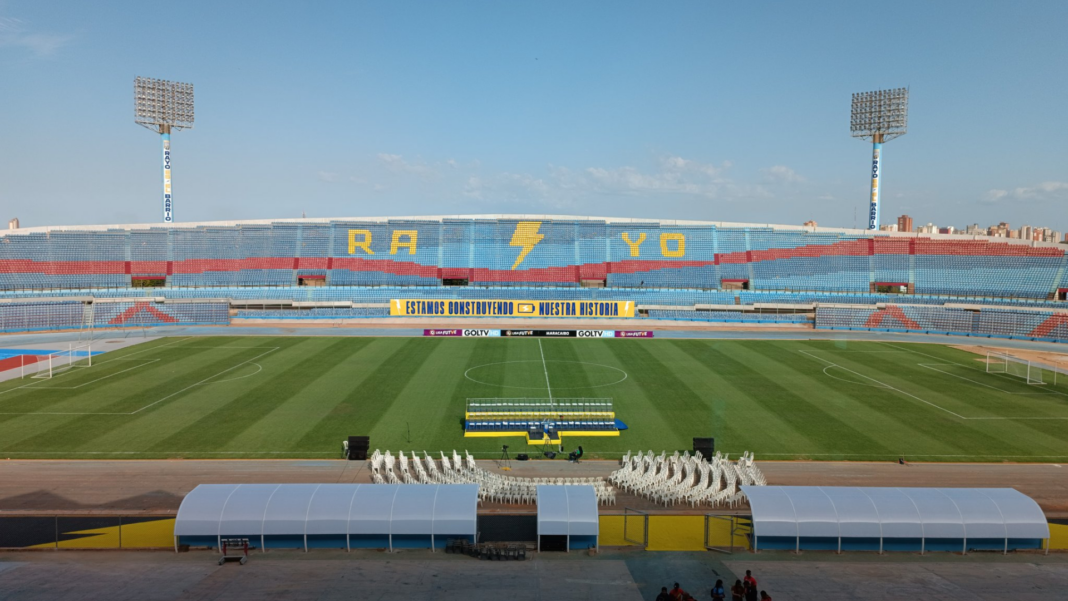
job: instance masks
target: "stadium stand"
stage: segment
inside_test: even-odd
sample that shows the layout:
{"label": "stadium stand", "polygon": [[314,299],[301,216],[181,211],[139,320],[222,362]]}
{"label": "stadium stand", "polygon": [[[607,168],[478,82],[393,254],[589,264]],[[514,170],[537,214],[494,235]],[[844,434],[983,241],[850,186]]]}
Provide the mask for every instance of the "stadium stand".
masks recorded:
{"label": "stadium stand", "polygon": [[816,328],[902,332],[942,333],[993,338],[1018,338],[1059,342],[1068,340],[1068,311],[1038,310],[1015,310],[993,307],[969,308],[909,306],[888,305],[882,308],[838,307],[817,307],[815,322]]}
{"label": "stadium stand", "polygon": [[[66,299],[120,300],[124,303],[98,303],[94,325],[227,323],[220,298],[229,301],[240,318],[329,319],[385,316],[391,299],[441,299],[608,300],[633,301],[648,318],[690,321],[800,323],[815,319],[816,327],[871,328],[862,314],[829,308],[813,316],[813,305],[866,305],[870,314],[881,305],[900,305],[905,316],[920,327],[903,326],[892,317],[874,328],[1062,339],[1063,326],[1048,326],[1031,309],[1053,313],[1068,307],[1058,296],[1068,285],[1068,256],[1064,245],[953,235],[926,235],[770,225],[538,216],[478,216],[383,219],[313,219],[168,225],[25,228],[0,232],[0,301],[37,301],[31,305],[0,309],[0,330],[54,329],[85,320]],[[945,307],[961,303],[1004,308],[1002,314],[987,310],[970,322]],[[762,310],[761,305],[804,305],[803,312]],[[292,303],[342,305],[292,311]]]}

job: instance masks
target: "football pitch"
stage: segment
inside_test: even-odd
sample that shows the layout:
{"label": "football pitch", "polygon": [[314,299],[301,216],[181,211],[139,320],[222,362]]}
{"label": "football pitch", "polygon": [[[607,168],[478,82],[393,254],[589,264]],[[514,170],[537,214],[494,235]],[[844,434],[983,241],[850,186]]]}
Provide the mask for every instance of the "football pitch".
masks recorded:
{"label": "football pitch", "polygon": [[901,456],[917,461],[1068,461],[1068,375],[1054,384],[1032,385],[1013,375],[986,373],[984,357],[944,346],[880,342],[574,339],[290,337],[168,337],[96,356],[91,367],[75,367],[50,379],[18,379],[0,382],[0,457],[21,458],[337,458],[348,435],[370,435],[372,448],[437,452],[466,449],[482,458],[499,458],[502,443],[513,453],[540,455],[541,447],[527,447],[524,437],[463,438],[464,409],[468,398],[609,398],[619,418],[630,427],[618,437],[564,437],[566,448],[583,445],[589,457],[617,457],[627,450],[689,450],[693,437],[715,437],[717,449],[734,455],[749,450],[759,459],[891,460]]}

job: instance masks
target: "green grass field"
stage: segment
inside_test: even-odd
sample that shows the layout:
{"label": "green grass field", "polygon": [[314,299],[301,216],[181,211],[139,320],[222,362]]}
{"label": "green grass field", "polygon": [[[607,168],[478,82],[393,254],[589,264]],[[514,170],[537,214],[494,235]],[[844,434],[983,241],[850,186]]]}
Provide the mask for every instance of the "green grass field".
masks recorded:
{"label": "green grass field", "polygon": [[27,458],[339,457],[341,441],[348,435],[370,434],[373,448],[428,451],[466,449],[484,457],[498,457],[500,444],[509,444],[513,453],[528,451],[523,438],[463,438],[462,423],[466,398],[508,397],[547,398],[546,373],[553,396],[613,398],[618,417],[631,427],[618,438],[564,438],[568,449],[582,443],[590,456],[614,457],[627,450],[690,449],[692,437],[715,436],[718,449],[735,454],[749,449],[762,459],[909,459],[937,461],[1058,461],[1068,459],[1068,382],[1037,387],[1013,376],[986,374],[981,356],[937,345],[864,342],[564,339],[471,339],[311,337],[198,337],[162,339],[97,356],[92,367],[76,368],[51,379],[25,379],[0,382],[0,457]]}

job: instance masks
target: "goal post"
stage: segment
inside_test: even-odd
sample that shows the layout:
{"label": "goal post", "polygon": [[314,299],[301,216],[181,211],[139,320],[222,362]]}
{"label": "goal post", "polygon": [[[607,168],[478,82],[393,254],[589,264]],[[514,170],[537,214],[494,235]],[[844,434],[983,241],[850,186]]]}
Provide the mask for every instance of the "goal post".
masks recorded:
{"label": "goal post", "polygon": [[1043,368],[1028,361],[1027,368],[1027,383],[1033,385],[1045,385]]}
{"label": "goal post", "polygon": [[992,352],[987,355],[986,371],[989,373],[1010,375],[1024,379],[1028,385],[1045,385],[1046,370],[1043,366],[1036,364],[1031,361],[1018,358],[1005,353],[996,353]]}
{"label": "goal post", "polygon": [[60,374],[77,367],[82,368],[92,366],[92,350],[91,343],[76,344],[70,343],[65,351],[54,352],[39,360],[35,363],[36,371],[30,378],[37,379],[50,379]]}
{"label": "goal post", "polygon": [[1003,353],[987,352],[986,371],[989,373],[1006,373],[1008,355],[1002,354]]}
{"label": "goal post", "polygon": [[76,367],[92,367],[92,345],[90,341],[82,344],[71,345],[68,352],[71,366]]}

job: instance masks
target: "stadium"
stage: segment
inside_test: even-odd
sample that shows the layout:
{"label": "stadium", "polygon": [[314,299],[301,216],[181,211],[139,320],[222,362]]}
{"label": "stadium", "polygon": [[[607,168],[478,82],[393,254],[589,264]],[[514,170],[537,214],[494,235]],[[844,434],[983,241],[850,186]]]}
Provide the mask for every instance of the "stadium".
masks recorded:
{"label": "stadium", "polygon": [[[20,517],[0,519],[0,547],[187,547],[273,549],[430,547],[519,557],[522,539],[561,550],[617,545],[657,550],[877,550],[918,551],[1047,550],[1064,546],[1061,498],[1033,468],[954,471],[951,465],[1052,463],[1068,459],[1068,364],[1059,346],[1068,340],[1068,256],[1061,245],[1013,240],[773,225],[522,215],[484,215],[23,228],[0,234],[0,330],[12,337],[0,366],[0,456],[26,460],[324,460],[334,466],[341,452],[367,467],[329,503],[348,503],[348,526],[318,531],[286,521],[249,527],[205,517],[232,505],[274,511],[334,512],[302,476],[274,471],[275,484],[240,484],[241,462],[191,476],[163,462],[169,483],[181,492],[162,504],[137,500],[128,509],[162,511],[161,517]],[[929,462],[930,470],[904,490],[921,513],[946,511],[945,502],[999,511],[1003,534],[976,535],[983,513],[958,512],[963,533],[889,536],[792,535],[769,525],[785,493],[794,504],[821,503],[825,494],[836,512],[848,512],[853,489],[871,497],[880,512],[894,512],[904,498],[879,498],[881,488],[816,488],[781,484],[903,483],[900,475],[872,470],[871,463]],[[391,520],[353,532],[354,506],[436,513],[450,499],[451,529],[397,533]],[[555,487],[564,492],[555,502],[595,508],[559,529],[541,521]],[[149,462],[114,482],[150,482],[158,462]],[[945,484],[986,487],[1026,478],[1025,490],[944,488]],[[60,479],[73,478],[79,462],[51,464]],[[38,473],[13,474],[29,490]]]}
{"label": "stadium", "polygon": [[[242,12],[193,5],[121,11],[0,6],[0,73],[11,91],[0,153],[0,198],[11,222],[0,233],[0,599],[470,599],[679,601],[739,599],[1062,599],[1068,576],[1068,247],[1063,220],[1062,81],[1047,76],[1064,62],[1052,6],[1020,11],[975,4],[904,20],[879,8],[733,7],[699,2],[660,6],[327,3]],[[133,75],[133,123],[114,129],[117,94]],[[907,134],[912,89],[920,134],[892,144],[891,187],[884,190],[885,144]],[[870,162],[855,151],[857,138],[871,145]],[[137,76],[146,67],[181,81]]]}
{"label": "stadium", "polygon": [[[990,348],[1015,342],[1068,342],[1068,256],[1058,244],[766,225],[527,216],[460,216],[19,229],[0,235],[0,329],[11,334],[62,329],[71,333],[65,350],[7,357],[4,388],[3,453],[18,457],[194,457],[335,456],[338,439],[366,433],[386,449],[415,438],[435,449],[463,448],[492,454],[503,436],[522,436],[537,419],[482,425],[481,435],[462,426],[470,401],[601,399],[611,404],[625,430],[600,422],[561,435],[603,459],[659,444],[685,449],[692,438],[715,438],[723,452],[779,459],[1060,460],[1068,456],[1065,364],[1038,351],[1004,354]],[[147,335],[149,327],[162,338],[90,360],[107,345],[93,339],[111,333]],[[780,418],[800,405],[810,410],[782,425],[773,440],[744,424]],[[341,327],[353,328],[360,338],[300,336]],[[734,330],[738,339],[711,342],[699,334]],[[225,406],[206,412],[200,404],[222,396]],[[816,401],[830,393],[845,405],[831,408]],[[374,332],[424,335],[417,339],[373,336]],[[834,414],[846,408],[863,427]],[[351,370],[371,370],[362,381],[353,381]],[[928,342],[954,337],[956,348]],[[179,421],[164,417],[170,410],[186,413]],[[604,337],[642,336],[641,340],[609,340]],[[292,410],[310,412],[294,423]]]}

